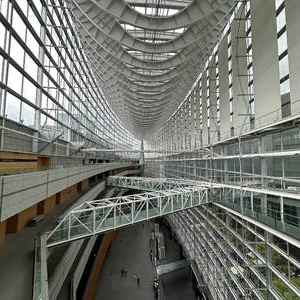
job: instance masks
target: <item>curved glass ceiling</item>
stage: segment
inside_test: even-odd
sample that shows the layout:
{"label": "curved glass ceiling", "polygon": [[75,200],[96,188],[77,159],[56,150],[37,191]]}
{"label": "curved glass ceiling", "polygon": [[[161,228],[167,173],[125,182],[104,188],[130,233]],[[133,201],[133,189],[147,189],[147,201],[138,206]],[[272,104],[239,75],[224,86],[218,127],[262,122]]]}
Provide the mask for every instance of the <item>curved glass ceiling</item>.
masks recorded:
{"label": "curved glass ceiling", "polygon": [[125,2],[129,5],[135,10],[141,14],[148,16],[159,16],[163,17],[175,15],[176,14],[190,4],[194,0],[181,0],[183,1],[177,0],[143,0],[145,1],[137,0],[125,0]]}
{"label": "curved glass ceiling", "polygon": [[[86,41],[85,46],[87,55],[93,64],[98,75],[99,84],[109,100],[116,113],[127,128],[140,139],[144,139],[156,131],[158,126],[168,119],[183,100],[202,69],[218,38],[220,32],[225,25],[227,16],[236,2],[235,0],[127,0],[100,1],[87,0],[70,0],[70,7],[78,24],[78,32]],[[149,118],[144,117],[148,113]]]}

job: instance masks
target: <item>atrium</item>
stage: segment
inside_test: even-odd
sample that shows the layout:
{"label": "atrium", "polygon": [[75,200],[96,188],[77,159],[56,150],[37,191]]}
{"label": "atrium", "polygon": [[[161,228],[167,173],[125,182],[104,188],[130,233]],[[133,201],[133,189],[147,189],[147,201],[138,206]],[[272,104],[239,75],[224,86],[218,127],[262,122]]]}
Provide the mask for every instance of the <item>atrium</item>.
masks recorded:
{"label": "atrium", "polygon": [[[117,244],[123,249],[123,233],[133,227],[133,234],[152,229],[154,248],[149,251],[157,274],[165,267],[155,260],[161,256],[161,235],[156,236],[157,222],[169,229],[180,250],[196,299],[226,300],[237,299],[300,300],[300,0],[0,0],[0,288],[0,299],[18,300],[79,299],[105,299],[97,296],[101,274],[112,274],[105,264]],[[163,285],[160,281],[157,297],[162,300]],[[134,272],[133,277],[139,287],[140,278]],[[124,268],[121,273],[123,282],[128,270]],[[121,250],[114,262],[123,260]],[[139,300],[128,295],[121,299]],[[142,283],[139,292],[143,294]]]}

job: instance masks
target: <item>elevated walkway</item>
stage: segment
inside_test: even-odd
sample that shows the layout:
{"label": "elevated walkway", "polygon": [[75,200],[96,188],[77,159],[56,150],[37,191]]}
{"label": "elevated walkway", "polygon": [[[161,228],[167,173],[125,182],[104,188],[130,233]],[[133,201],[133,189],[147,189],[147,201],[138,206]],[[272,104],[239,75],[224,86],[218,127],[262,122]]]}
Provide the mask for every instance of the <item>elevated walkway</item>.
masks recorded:
{"label": "elevated walkway", "polygon": [[[300,232],[298,227],[286,221],[283,209],[279,211],[267,209],[267,203],[262,203],[260,207],[254,207],[253,198],[258,197],[266,199],[266,195],[272,195],[277,197],[296,200],[300,200],[300,194],[293,191],[295,190],[274,189],[264,186],[240,185],[239,183],[233,184],[215,182],[190,180],[167,178],[128,177],[117,176],[109,176],[108,183],[113,186],[131,189],[137,189],[151,191],[162,190],[170,188],[188,187],[199,188],[207,188],[207,198],[216,204],[229,211],[239,214],[251,222],[263,228],[269,227],[268,231],[280,237],[288,240],[294,245],[299,245]],[[250,199],[250,206],[245,204],[246,198]],[[293,217],[299,221],[297,217]]]}
{"label": "elevated walkway", "polygon": [[162,178],[140,177],[136,177],[114,176],[109,176],[108,181],[108,185],[124,188],[132,189],[149,191],[168,190],[186,187],[192,186],[203,187],[210,187],[211,185],[207,182],[202,182],[189,180],[185,180],[170,178],[172,179],[166,178]]}
{"label": "elevated walkway", "polygon": [[188,186],[175,189],[162,191],[156,191],[139,194],[85,202],[69,212],[55,228],[52,232],[47,233],[47,247],[50,247],[100,233],[128,225],[158,217],[200,205],[208,202],[208,188],[204,186]]}

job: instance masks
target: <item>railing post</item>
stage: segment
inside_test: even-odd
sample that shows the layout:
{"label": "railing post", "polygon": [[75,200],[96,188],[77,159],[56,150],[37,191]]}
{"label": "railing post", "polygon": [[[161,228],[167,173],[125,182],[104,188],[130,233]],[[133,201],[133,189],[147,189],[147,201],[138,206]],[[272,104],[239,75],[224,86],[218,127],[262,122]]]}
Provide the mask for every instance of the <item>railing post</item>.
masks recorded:
{"label": "railing post", "polygon": [[70,238],[71,224],[71,214],[69,214],[68,217],[68,241]]}
{"label": "railing post", "polygon": [[161,194],[158,198],[159,204],[159,213],[160,217],[162,213],[161,207],[161,203],[162,199],[161,198]]}
{"label": "railing post", "polygon": [[92,228],[93,234],[95,234],[96,228],[96,208],[94,208],[93,211],[93,230]]}
{"label": "railing post", "polygon": [[132,208],[131,215],[131,224],[133,224],[134,220],[134,215],[135,205],[135,201],[133,201],[131,205],[131,210]]}

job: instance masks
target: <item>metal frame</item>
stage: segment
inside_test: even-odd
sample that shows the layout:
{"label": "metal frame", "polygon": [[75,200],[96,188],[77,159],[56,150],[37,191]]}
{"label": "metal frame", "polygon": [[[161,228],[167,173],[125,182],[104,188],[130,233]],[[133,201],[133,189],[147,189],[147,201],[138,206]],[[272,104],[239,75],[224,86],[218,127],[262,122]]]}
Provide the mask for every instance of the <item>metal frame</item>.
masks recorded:
{"label": "metal frame", "polygon": [[[171,189],[176,189],[182,187],[201,187],[209,189],[208,196],[212,201],[241,213],[241,214],[273,228],[278,231],[288,234],[297,239],[300,239],[300,232],[296,226],[288,223],[285,219],[286,214],[283,209],[283,205],[280,206],[280,212],[275,217],[273,216],[274,212],[266,207],[266,205],[263,201],[261,202],[259,212],[257,207],[254,208],[253,201],[254,197],[261,196],[267,201],[265,197],[268,195],[272,195],[278,197],[282,200],[285,199],[300,200],[300,194],[278,189],[276,190],[269,189],[263,186],[251,186],[230,184],[214,182],[178,179],[173,180],[169,178],[160,179],[156,178],[136,177],[126,177],[110,176],[108,180],[108,184],[119,187],[132,189],[152,191]],[[244,197],[251,198],[251,208],[246,207]],[[298,217],[300,223],[300,217]]]}
{"label": "metal frame", "polygon": [[[138,149],[139,143],[120,122],[107,103],[97,83],[95,74],[91,71],[90,64],[87,60],[73,22],[71,14],[64,1],[52,0],[33,3],[25,1],[21,3],[14,0],[1,2],[4,8],[8,2],[9,14],[3,10],[0,20],[4,27],[6,39],[0,55],[4,60],[1,64],[0,75],[3,79],[0,84],[1,96],[3,120],[1,126],[2,142],[2,150],[14,150],[13,145],[10,149],[5,142],[6,133],[10,131],[9,125],[6,125],[11,117],[7,112],[12,104],[5,99],[12,96],[19,100],[20,113],[12,119],[24,127],[24,132],[28,134],[28,130],[32,131],[36,138],[32,140],[32,144],[37,144],[41,136],[50,131],[53,137],[60,133],[59,141],[49,138],[47,142],[52,143],[66,149],[66,158],[68,154],[68,147],[72,148],[72,143],[83,143],[85,147],[129,149]],[[14,24],[8,17],[17,14],[25,25],[21,32],[18,28],[18,23]],[[17,78],[21,78],[20,89],[16,90],[16,83],[10,84],[9,75],[13,73],[12,67]],[[11,40],[18,44],[20,50],[17,57],[11,46]],[[37,152],[39,148],[45,150],[44,144],[23,150]],[[46,152],[51,154],[56,151],[56,147],[47,147]],[[36,97],[25,94],[30,90],[36,90]],[[27,120],[24,115],[23,107],[27,107]],[[18,138],[24,139],[24,135],[20,132]],[[30,68],[27,68],[27,62],[31,63]],[[38,71],[33,75],[35,67]],[[38,45],[32,48],[28,45]],[[86,154],[79,154],[81,158]],[[129,155],[124,153],[124,157]],[[30,25],[34,22],[35,26]],[[30,88],[26,85],[30,84]]]}
{"label": "metal frame", "polygon": [[129,177],[121,176],[109,176],[108,181],[108,185],[126,188],[133,189],[149,191],[158,191],[175,189],[187,187],[199,187],[208,188],[212,186],[207,182],[202,182],[196,181],[175,179],[161,178],[134,177],[133,176]]}
{"label": "metal frame", "polygon": [[[85,43],[88,59],[94,63],[94,72],[99,73],[98,79],[108,99],[122,121],[141,139],[154,133],[164,121],[180,103],[187,93],[189,89],[190,82],[194,82],[198,74],[198,70],[205,64],[206,57],[210,54],[220,32],[227,21],[227,15],[235,4],[234,0],[219,0],[214,2],[199,0],[182,2],[182,9],[186,4],[192,3],[174,16],[164,15],[158,17],[157,15],[149,16],[138,13],[127,4],[122,1],[114,1],[113,5],[109,2],[73,0],[69,2],[81,36]],[[159,11],[168,11],[173,4],[169,1],[159,4]],[[143,6],[145,1],[134,1],[134,7]],[[153,92],[161,95],[159,102]],[[147,82],[160,85],[159,89]],[[110,27],[105,26],[110,22]],[[170,56],[166,60],[166,54]],[[157,23],[153,21],[158,18]],[[134,19],[129,18],[130,14]]]}
{"label": "metal frame", "polygon": [[200,205],[208,202],[207,188],[203,187],[184,187],[172,190],[159,191],[127,196],[90,201],[88,201],[69,212],[53,231],[47,234],[47,246],[51,247],[74,240],[97,234],[135,223],[140,222]]}

